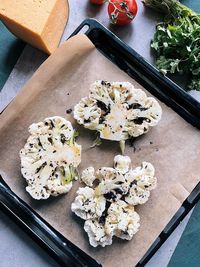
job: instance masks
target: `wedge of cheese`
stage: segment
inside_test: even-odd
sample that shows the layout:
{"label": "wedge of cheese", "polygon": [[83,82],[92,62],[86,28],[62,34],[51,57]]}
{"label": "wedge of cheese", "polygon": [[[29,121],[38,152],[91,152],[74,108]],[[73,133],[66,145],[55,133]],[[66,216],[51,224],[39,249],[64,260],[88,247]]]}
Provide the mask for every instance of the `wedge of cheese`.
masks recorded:
{"label": "wedge of cheese", "polygon": [[4,0],[0,0],[0,18],[10,31],[18,37],[35,47],[43,51],[48,54],[51,54],[57,48],[64,30],[66,23],[68,19],[68,4],[67,0]]}

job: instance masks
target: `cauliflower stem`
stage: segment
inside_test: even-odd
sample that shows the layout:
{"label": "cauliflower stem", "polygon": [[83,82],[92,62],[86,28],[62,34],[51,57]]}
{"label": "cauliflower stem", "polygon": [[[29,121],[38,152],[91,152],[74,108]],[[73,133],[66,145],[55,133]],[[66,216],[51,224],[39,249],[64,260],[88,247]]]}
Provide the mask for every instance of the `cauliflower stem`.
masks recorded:
{"label": "cauliflower stem", "polygon": [[65,172],[64,168],[62,168],[62,178],[61,176],[62,184],[65,185],[66,185],[73,181],[74,179],[78,177],[78,173],[76,169],[77,168],[74,168],[71,164],[68,168],[68,172],[66,174],[66,170]]}

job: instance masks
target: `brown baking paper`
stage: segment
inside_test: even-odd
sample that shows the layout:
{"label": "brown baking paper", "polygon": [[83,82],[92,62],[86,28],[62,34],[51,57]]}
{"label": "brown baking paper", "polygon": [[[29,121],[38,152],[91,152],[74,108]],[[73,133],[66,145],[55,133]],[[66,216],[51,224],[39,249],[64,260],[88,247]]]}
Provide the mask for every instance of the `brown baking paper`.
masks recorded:
{"label": "brown baking paper", "polygon": [[100,147],[90,148],[94,137],[93,132],[75,124],[72,114],[66,114],[66,110],[71,108],[83,97],[88,95],[90,84],[97,79],[101,79],[109,81],[130,81],[138,88],[142,88],[140,85],[102,55],[83,34],[70,39],[65,43],[43,64],[0,117],[0,170],[11,189],[32,207],[54,227],[66,237],[101,263],[104,267],[132,267],[138,262],[178,209],[182,203],[199,181],[200,171],[200,133],[172,110],[160,101],[163,111],[162,118],[158,125],[152,129],[146,134],[136,140],[134,144],[135,148],[126,145],[126,154],[131,157],[133,167],[139,166],[143,160],[151,162],[155,167],[158,184],[157,188],[152,191],[150,199],[147,203],[136,208],[141,218],[141,228],[131,241],[126,241],[115,238],[111,246],[92,248],[89,244],[87,235],[83,229],[83,221],[74,215],[70,209],[71,204],[75,197],[79,182],[74,182],[74,186],[68,194],[42,201],[34,201],[25,190],[26,184],[20,173],[20,164],[19,151],[24,145],[29,135],[28,126],[34,122],[38,122],[49,116],[59,115],[69,119],[80,133],[77,143],[82,144],[82,160],[79,171],[89,166],[97,168],[104,166],[113,166],[113,159],[115,155],[120,153],[119,145],[114,142],[104,141]]}

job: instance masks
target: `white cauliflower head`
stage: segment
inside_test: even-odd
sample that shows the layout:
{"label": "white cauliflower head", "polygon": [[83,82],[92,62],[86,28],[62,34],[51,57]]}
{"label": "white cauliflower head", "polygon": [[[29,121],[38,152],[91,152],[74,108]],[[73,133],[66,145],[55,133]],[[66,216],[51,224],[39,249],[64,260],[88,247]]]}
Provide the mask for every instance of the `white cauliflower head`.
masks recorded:
{"label": "white cauliflower head", "polygon": [[26,188],[27,192],[35,199],[46,199],[51,195],[55,196],[61,194],[66,193],[72,188],[72,181],[77,175],[76,168],[81,161],[81,146],[75,142],[75,136],[76,134],[70,122],[59,116],[47,118],[42,122],[32,124],[29,128],[30,135],[24,147],[20,152],[21,164],[21,171],[28,184]]}
{"label": "white cauliflower head", "polygon": [[129,157],[118,155],[114,157],[114,168],[108,167],[99,168],[95,173],[94,167],[90,167],[83,171],[81,179],[87,186],[83,188],[79,188],[77,192],[78,195],[72,204],[71,209],[78,216],[85,220],[84,230],[88,233],[90,244],[95,247],[99,245],[104,246],[112,244],[112,237],[116,236],[123,239],[130,240],[139,229],[140,225],[140,216],[134,211],[134,206],[140,204],[144,204],[148,199],[150,195],[150,190],[155,189],[157,181],[155,177],[155,171],[153,165],[147,162],[143,162],[141,166],[134,169],[131,168],[131,161]]}
{"label": "white cauliflower head", "polygon": [[123,142],[132,137],[136,137],[145,133],[152,127],[156,125],[160,119],[162,114],[162,110],[158,102],[152,97],[147,97],[144,91],[140,89],[135,89],[131,83],[127,82],[115,82],[111,83],[103,81],[96,81],[91,85],[89,97],[81,99],[81,101],[74,107],[74,117],[78,123],[89,129],[96,130],[100,133],[100,138],[110,140]]}

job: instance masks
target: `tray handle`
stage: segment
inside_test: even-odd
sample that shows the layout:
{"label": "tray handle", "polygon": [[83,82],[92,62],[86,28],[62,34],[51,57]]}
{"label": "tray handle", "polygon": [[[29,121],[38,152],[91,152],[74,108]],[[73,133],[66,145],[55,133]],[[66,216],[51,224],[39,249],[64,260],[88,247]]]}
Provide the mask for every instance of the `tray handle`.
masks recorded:
{"label": "tray handle", "polygon": [[88,28],[86,32],[85,33],[86,35],[94,29],[98,28],[102,28],[103,29],[103,27],[101,27],[101,25],[97,20],[89,18],[88,18],[84,20],[74,31],[68,38],[68,39],[75,35],[76,35],[86,26],[88,26]]}

